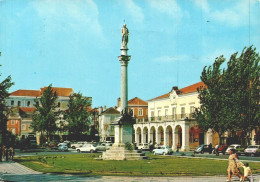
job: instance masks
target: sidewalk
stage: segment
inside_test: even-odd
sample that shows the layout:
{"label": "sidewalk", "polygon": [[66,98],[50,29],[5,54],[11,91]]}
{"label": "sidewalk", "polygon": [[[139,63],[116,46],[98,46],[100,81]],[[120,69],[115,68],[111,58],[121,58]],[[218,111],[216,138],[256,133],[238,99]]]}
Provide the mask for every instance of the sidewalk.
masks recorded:
{"label": "sidewalk", "polygon": [[[41,172],[34,171],[26,167],[15,162],[10,161],[8,162],[0,162],[0,181],[17,181],[21,182],[32,181],[79,181],[108,182],[140,182],[138,181],[147,182],[202,182],[226,182],[226,176],[205,176],[191,177],[187,176],[183,177],[135,177],[113,176],[90,177],[75,175],[63,175],[45,174],[39,173]],[[255,182],[260,182],[260,175],[254,175]],[[232,181],[239,181],[238,177],[234,177]]]}

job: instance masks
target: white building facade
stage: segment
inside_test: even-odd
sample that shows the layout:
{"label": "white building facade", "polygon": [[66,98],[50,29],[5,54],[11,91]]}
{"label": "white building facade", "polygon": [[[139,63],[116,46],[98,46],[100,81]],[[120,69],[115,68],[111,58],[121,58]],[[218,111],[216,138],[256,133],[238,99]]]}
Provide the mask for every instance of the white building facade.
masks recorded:
{"label": "white building facade", "polygon": [[151,142],[155,144],[164,145],[171,147],[176,150],[178,144],[181,151],[187,151],[198,146],[200,144],[207,144],[212,143],[214,147],[218,142],[218,135],[214,134],[210,131],[204,132],[198,128],[198,126],[192,114],[194,113],[195,109],[200,106],[197,89],[198,88],[205,85],[201,82],[200,82],[179,90],[177,87],[173,87],[173,89],[168,93],[158,97],[152,99],[148,101],[148,122],[139,122],[134,125],[135,137],[135,141],[137,144],[142,143],[149,143]]}

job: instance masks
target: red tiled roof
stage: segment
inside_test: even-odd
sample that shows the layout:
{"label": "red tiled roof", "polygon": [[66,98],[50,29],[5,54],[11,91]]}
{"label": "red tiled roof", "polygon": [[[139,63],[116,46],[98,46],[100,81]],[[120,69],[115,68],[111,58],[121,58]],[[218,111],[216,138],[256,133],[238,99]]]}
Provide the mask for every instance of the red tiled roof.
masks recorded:
{"label": "red tiled roof", "polygon": [[18,90],[13,92],[9,95],[14,96],[26,96],[39,97],[40,95],[40,91],[38,90]]}
{"label": "red tiled roof", "polygon": [[[185,87],[179,90],[181,93],[181,94],[185,94],[195,92],[197,92],[197,88],[201,87],[205,87],[205,84],[203,82],[199,82],[197,83],[196,83],[192,85]],[[162,95],[149,100],[149,101],[162,99],[167,98],[170,96],[170,93],[169,93]]]}
{"label": "red tiled roof", "polygon": [[202,82],[197,82],[199,83],[196,83],[192,85],[185,87],[181,89],[180,90],[182,94],[184,94],[193,92],[197,92],[197,90],[199,87],[203,87],[206,85]]}
{"label": "red tiled roof", "polygon": [[34,112],[35,110],[35,108],[29,107],[20,107],[19,109],[23,111],[24,112]]}
{"label": "red tiled roof", "polygon": [[145,101],[144,101],[141,99],[137,97],[134,98],[128,101],[128,105],[147,105],[149,104]]}
{"label": "red tiled roof", "polygon": [[170,93],[168,93],[154,98],[152,99],[150,99],[150,101],[155,100],[166,98],[168,98],[170,95]]}
{"label": "red tiled roof", "polygon": [[[73,89],[71,88],[64,88],[52,87],[52,89],[55,93],[56,91],[57,96],[71,96],[69,95],[73,94]],[[41,93],[42,93],[48,88],[46,87],[42,88],[41,89]]]}
{"label": "red tiled roof", "polygon": [[112,107],[109,108],[102,113],[105,114],[103,113],[107,114],[120,114],[120,112]]}

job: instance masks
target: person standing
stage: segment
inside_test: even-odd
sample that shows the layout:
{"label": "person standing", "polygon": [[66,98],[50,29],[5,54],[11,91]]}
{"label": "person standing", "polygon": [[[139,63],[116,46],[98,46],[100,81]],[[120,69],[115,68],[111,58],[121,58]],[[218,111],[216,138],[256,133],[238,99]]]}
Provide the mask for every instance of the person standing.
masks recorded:
{"label": "person standing", "polygon": [[8,161],[9,151],[7,146],[5,149],[5,160]]}
{"label": "person standing", "polygon": [[218,150],[219,146],[218,143],[215,147],[215,152],[216,156],[219,156]]}
{"label": "person standing", "polygon": [[0,145],[0,162],[2,162],[2,154],[3,156],[2,151],[2,145]]}
{"label": "person standing", "polygon": [[177,147],[176,153],[177,152],[179,152],[179,147],[180,147],[178,142],[176,147]]}
{"label": "person standing", "polygon": [[209,149],[209,154],[213,153],[212,152],[212,144],[210,143],[208,147]]}

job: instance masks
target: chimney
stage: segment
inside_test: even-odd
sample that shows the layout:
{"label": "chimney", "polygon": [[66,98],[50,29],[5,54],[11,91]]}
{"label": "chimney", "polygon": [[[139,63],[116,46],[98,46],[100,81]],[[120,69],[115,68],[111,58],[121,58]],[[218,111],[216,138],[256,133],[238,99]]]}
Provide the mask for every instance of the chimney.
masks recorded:
{"label": "chimney", "polygon": [[101,107],[103,106],[99,107],[99,113],[100,115],[103,111],[103,107]]}
{"label": "chimney", "polygon": [[117,107],[119,108],[121,105],[121,101],[120,96],[117,100]]}

